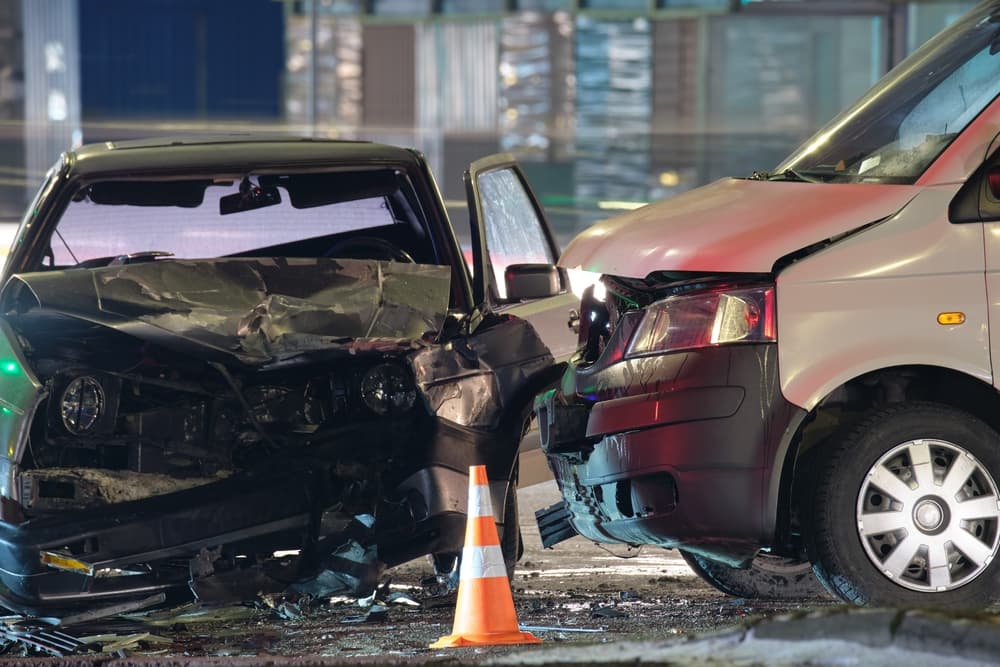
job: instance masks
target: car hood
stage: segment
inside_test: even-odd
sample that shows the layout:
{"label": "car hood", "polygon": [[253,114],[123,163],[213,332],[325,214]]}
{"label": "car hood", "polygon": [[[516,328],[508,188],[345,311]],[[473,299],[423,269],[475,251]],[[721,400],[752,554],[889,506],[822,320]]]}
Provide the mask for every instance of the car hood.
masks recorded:
{"label": "car hood", "polygon": [[94,269],[75,269],[14,275],[0,294],[5,313],[16,312],[22,321],[59,314],[113,328],[143,339],[209,356],[230,356],[245,364],[259,365],[314,351],[378,346],[393,347],[412,345],[442,329],[447,312],[450,290],[450,267],[361,260],[229,258],[202,260],[167,260]]}
{"label": "car hood", "polygon": [[834,184],[726,179],[594,224],[575,238],[567,247],[558,262],[563,267],[626,277],[643,278],[656,271],[735,272],[769,273],[777,259],[818,242],[828,240],[895,214],[918,193],[918,186],[869,184]]}

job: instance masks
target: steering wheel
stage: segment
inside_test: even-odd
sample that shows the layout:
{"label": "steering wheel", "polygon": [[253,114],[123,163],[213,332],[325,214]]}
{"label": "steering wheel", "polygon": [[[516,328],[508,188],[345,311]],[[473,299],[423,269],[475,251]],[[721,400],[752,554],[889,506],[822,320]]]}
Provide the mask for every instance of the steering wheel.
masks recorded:
{"label": "steering wheel", "polygon": [[413,257],[405,250],[382,238],[374,236],[354,236],[333,243],[323,254],[324,257],[337,257],[359,259],[378,259],[410,263],[415,263]]}

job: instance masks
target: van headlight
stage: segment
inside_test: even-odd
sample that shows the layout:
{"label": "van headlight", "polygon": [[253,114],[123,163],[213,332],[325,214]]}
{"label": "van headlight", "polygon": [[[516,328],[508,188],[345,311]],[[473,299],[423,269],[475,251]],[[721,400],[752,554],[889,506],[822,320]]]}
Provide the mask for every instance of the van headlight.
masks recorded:
{"label": "van headlight", "polygon": [[650,354],[736,343],[776,342],[774,285],[762,285],[752,287],[721,287],[708,291],[669,297],[645,307],[643,316],[630,341],[626,357],[644,356]]}

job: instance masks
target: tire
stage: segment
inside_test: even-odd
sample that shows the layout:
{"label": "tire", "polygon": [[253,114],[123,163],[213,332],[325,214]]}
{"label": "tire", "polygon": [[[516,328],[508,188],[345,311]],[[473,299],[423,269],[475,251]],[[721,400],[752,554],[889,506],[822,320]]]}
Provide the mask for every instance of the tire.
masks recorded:
{"label": "tire", "polygon": [[523,546],[518,517],[517,486],[517,471],[516,466],[504,501],[503,528],[500,538],[500,544],[505,564],[508,580],[513,582],[517,563],[523,554]]}
{"label": "tire", "polygon": [[846,601],[859,605],[980,608],[990,603],[997,593],[997,552],[1000,545],[1000,513],[997,481],[1000,471],[1000,436],[982,421],[951,406],[913,402],[878,410],[833,440],[820,468],[809,534],[810,557],[817,575],[827,588]]}
{"label": "tire", "polygon": [[[514,476],[511,482],[504,501],[503,524],[503,530],[499,534],[500,545],[508,579],[512,583],[516,568],[516,564],[523,554],[523,544],[518,519],[517,486],[517,471],[515,466]],[[430,562],[437,576],[444,576],[453,578],[456,586],[461,553],[437,553],[430,556]],[[508,529],[512,526],[513,530]]]}
{"label": "tire", "polygon": [[829,599],[830,595],[813,573],[811,563],[758,552],[749,568],[744,569],[732,567],[683,550],[681,555],[690,568],[703,580],[718,590],[734,597],[763,600],[782,600]]}

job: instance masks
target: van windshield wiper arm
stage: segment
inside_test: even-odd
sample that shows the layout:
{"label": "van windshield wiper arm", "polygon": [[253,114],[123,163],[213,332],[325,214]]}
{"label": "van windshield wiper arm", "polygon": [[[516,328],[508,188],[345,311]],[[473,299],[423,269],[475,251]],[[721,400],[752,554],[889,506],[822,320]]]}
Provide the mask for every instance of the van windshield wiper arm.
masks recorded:
{"label": "van windshield wiper arm", "polygon": [[780,173],[770,174],[765,179],[769,181],[791,181],[811,183],[822,182],[818,179],[807,176],[805,173],[791,169],[786,169]]}
{"label": "van windshield wiper arm", "polygon": [[802,172],[791,169],[787,169],[781,172],[772,173],[765,171],[754,170],[748,180],[771,181],[790,181],[814,183],[822,182],[819,179],[813,178],[806,175]]}

